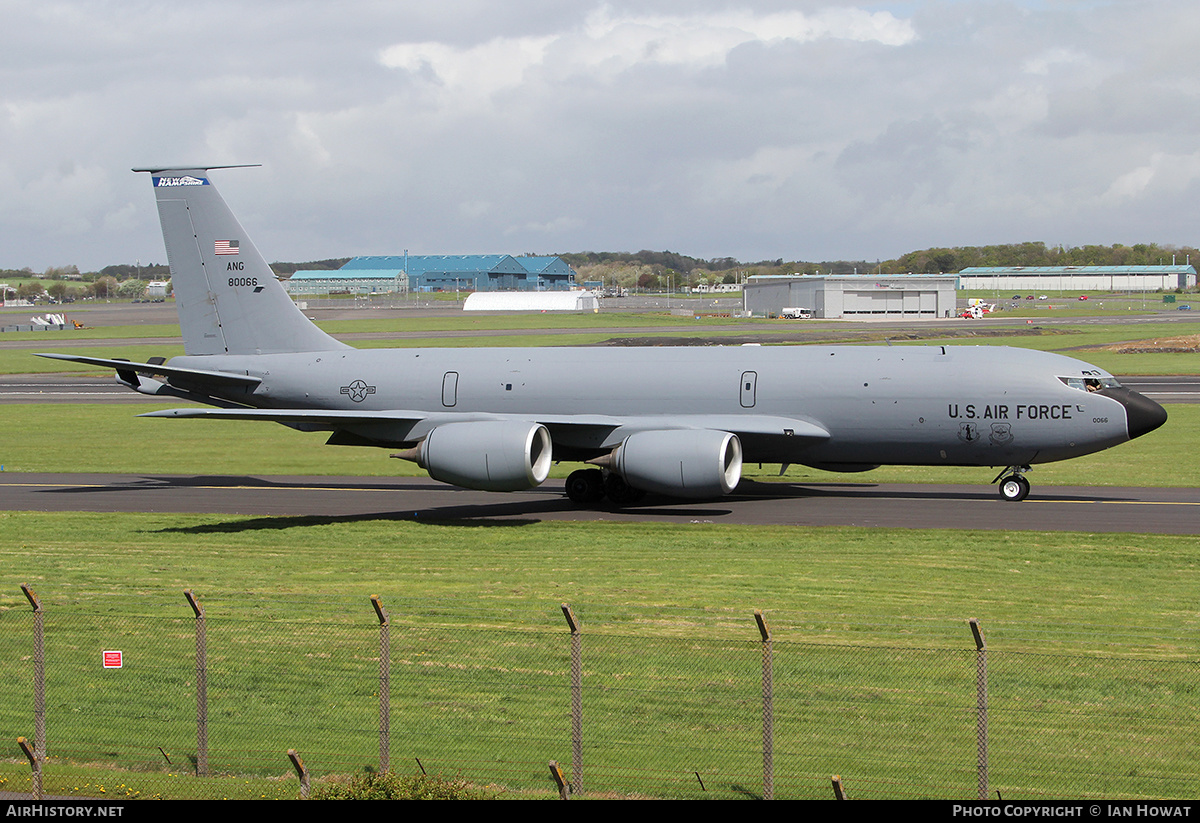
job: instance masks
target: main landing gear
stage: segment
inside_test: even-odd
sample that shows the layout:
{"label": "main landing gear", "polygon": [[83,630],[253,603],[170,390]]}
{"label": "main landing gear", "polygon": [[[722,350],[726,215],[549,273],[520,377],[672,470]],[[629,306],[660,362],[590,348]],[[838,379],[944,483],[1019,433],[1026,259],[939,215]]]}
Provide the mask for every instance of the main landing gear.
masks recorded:
{"label": "main landing gear", "polygon": [[1030,492],[1031,484],[1024,475],[1030,470],[1030,465],[1006,467],[993,481],[993,483],[999,482],[999,493],[1005,500],[1016,502],[1024,500]]}
{"label": "main landing gear", "polygon": [[574,502],[581,505],[592,505],[607,497],[614,505],[621,506],[631,504],[638,501],[644,494],[641,490],[635,489],[627,484],[623,478],[616,474],[598,469],[580,469],[571,473],[566,480],[565,489],[567,496]]}

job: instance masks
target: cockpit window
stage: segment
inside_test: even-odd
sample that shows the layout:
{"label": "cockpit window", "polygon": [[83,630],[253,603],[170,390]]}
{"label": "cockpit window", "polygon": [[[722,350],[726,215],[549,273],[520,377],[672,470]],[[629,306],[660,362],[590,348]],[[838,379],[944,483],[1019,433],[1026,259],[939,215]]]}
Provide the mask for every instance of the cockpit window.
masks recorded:
{"label": "cockpit window", "polygon": [[1110,388],[1121,388],[1120,383],[1113,377],[1105,377],[1085,375],[1081,376],[1059,377],[1059,380],[1068,386],[1079,390],[1092,392]]}

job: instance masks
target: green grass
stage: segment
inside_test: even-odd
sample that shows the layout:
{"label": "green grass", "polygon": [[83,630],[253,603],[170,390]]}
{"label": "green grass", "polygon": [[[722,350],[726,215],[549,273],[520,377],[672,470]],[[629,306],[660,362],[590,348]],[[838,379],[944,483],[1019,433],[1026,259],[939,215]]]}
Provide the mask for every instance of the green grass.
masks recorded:
{"label": "green grass", "polygon": [[[28,735],[29,608],[16,583],[29,582],[45,603],[53,785],[86,780],[151,796],[277,796],[296,791],[283,753],[296,747],[317,775],[358,773],[376,761],[378,627],[368,597],[378,593],[392,620],[392,760],[400,769],[455,774],[511,792],[548,792],[547,759],[569,763],[566,690],[568,634],[558,604],[569,602],[584,626],[586,781],[592,791],[684,797],[737,797],[758,792],[760,651],[752,611],[764,609],[775,642],[777,796],[828,796],[828,774],[841,773],[860,797],[973,796],[975,654],[966,618],[980,618],[991,649],[993,781],[1005,796],[1200,796],[1200,754],[1193,745],[1200,565],[1192,537],[764,527],[753,529],[713,525],[537,523],[464,526],[393,519],[8,513],[0,517],[0,557],[9,585],[0,589],[0,650],[13,677],[0,678],[0,736]],[[207,609],[211,760],[224,777],[213,785],[187,777],[194,741],[192,622],[182,591],[194,589]],[[128,657],[121,671],[100,671],[98,654],[119,647]],[[0,768],[13,784],[27,771],[15,757]],[[1150,787],[1129,769],[1134,762],[1160,780]]]}
{"label": "green grass", "polygon": [[[107,767],[94,763],[83,764],[59,757],[50,757],[44,767],[43,790],[45,794],[56,797],[74,797],[121,802],[160,799],[233,800],[290,800],[299,797],[299,781],[295,776],[283,774],[276,776],[220,775],[207,779],[199,779],[188,769],[173,769],[158,755],[163,770],[150,776],[125,769]],[[0,790],[29,793],[31,789],[28,765],[0,761]]]}
{"label": "green grass", "polygon": [[[72,340],[157,339],[180,338],[180,326],[176,324],[121,325],[117,326],[87,327],[83,329],[53,330],[30,332],[5,332],[0,340],[18,342],[48,340]],[[84,323],[87,317],[80,315],[80,322]],[[28,317],[23,322],[28,323]]]}
{"label": "green grass", "polygon": [[[0,513],[4,577],[13,583],[0,591],[0,609],[27,609],[17,583],[26,582],[53,601],[90,602],[90,611],[150,614],[166,601],[178,617],[190,615],[180,593],[190,587],[222,604],[210,604],[210,615],[236,615],[245,607],[238,597],[284,597],[269,607],[272,619],[295,620],[310,610],[312,597],[356,598],[369,615],[368,595],[378,593],[402,614],[405,604],[475,604],[480,624],[507,626],[515,608],[550,617],[548,627],[558,629],[557,604],[569,600],[587,613],[596,608],[644,612],[620,627],[622,632],[655,632],[677,612],[688,616],[678,633],[705,626],[724,637],[729,609],[750,633],[753,607],[796,614],[823,614],[893,623],[913,617],[944,626],[976,614],[993,622],[1082,623],[1096,627],[1129,626],[1181,637],[1169,648],[1182,654],[1200,651],[1195,601],[1200,565],[1194,537],[1057,533],[881,530],[842,528],[809,530],[800,545],[796,528],[558,522],[467,525],[411,522],[402,518],[311,517],[251,518],[231,515],[51,513]],[[791,639],[819,639],[825,632],[783,628]],[[953,630],[952,644],[960,647],[969,636],[960,621]],[[1113,637],[1106,631],[1093,640],[1103,648]]]}

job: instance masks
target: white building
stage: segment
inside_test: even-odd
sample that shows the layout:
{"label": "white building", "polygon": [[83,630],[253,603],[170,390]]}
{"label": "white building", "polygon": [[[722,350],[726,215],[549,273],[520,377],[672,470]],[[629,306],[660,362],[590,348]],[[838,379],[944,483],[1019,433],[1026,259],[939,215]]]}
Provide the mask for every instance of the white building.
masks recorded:
{"label": "white building", "polygon": [[1078,266],[1056,267],[971,267],[963,269],[959,275],[961,289],[1019,293],[1033,291],[1090,291],[1123,292],[1171,291],[1192,288],[1197,284],[1197,271],[1190,265],[1163,265],[1159,266]]}
{"label": "white building", "polygon": [[573,290],[569,291],[548,291],[540,292],[522,291],[500,292],[475,292],[467,296],[464,305],[464,311],[521,311],[525,312],[546,311],[598,311],[598,301],[594,292],[585,290]]}
{"label": "white building", "polygon": [[782,316],[784,308],[804,308],[810,310],[813,318],[835,319],[928,318],[950,317],[955,315],[957,278],[953,275],[766,275],[751,277],[744,287],[744,309],[754,316]]}

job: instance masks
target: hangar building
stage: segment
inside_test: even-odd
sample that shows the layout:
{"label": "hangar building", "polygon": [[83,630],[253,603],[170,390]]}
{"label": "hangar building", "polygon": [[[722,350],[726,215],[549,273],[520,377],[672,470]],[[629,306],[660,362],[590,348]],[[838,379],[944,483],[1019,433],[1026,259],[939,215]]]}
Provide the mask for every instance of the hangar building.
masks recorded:
{"label": "hangar building", "polygon": [[333,292],[374,293],[417,291],[527,291],[566,290],[572,287],[575,273],[562,258],[552,256],[471,255],[403,255],[399,256],[362,256],[353,258],[337,271],[298,271],[284,284],[291,294],[320,294]]}
{"label": "hangar building", "polygon": [[744,310],[755,316],[780,316],[785,308],[804,308],[810,310],[813,318],[836,319],[875,319],[884,317],[925,318],[950,317],[955,314],[957,277],[953,275],[767,275],[750,277],[744,288]]}
{"label": "hangar building", "polygon": [[1197,282],[1197,271],[1190,265],[1161,265],[1157,266],[1078,266],[1056,267],[969,267],[960,271],[960,288],[971,290],[988,290],[1000,292],[1055,291],[1169,291],[1194,287]]}

